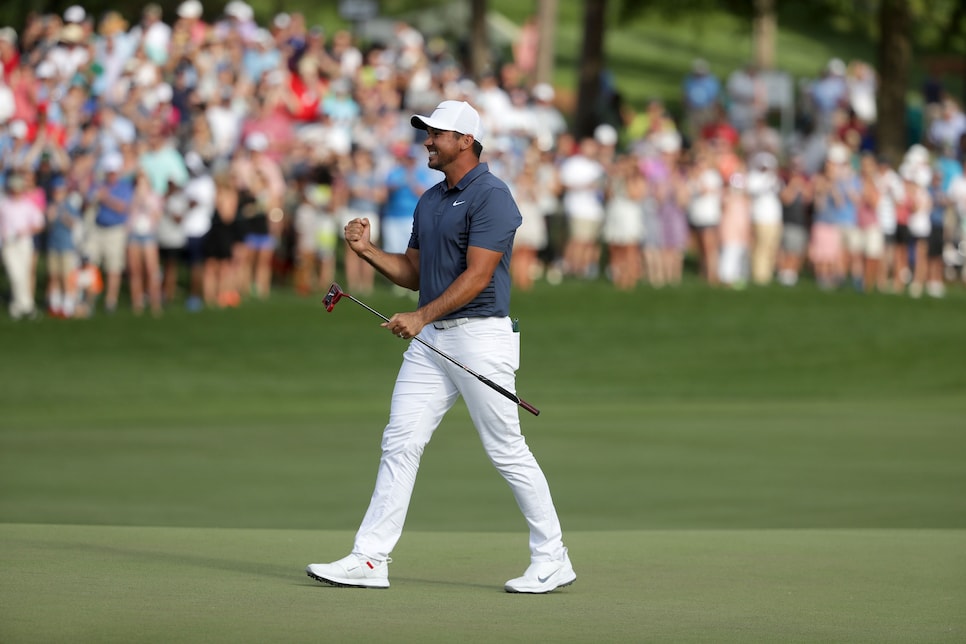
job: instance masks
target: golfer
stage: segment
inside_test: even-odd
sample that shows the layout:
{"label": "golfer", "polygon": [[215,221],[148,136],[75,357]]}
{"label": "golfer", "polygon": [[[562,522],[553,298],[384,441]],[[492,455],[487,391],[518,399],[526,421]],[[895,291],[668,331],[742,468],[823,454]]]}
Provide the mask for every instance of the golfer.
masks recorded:
{"label": "golfer", "polygon": [[[406,253],[387,253],[371,243],[369,219],[352,219],[345,227],[345,239],[353,251],[396,284],[419,292],[418,309],[396,314],[381,325],[404,340],[418,336],[512,392],[519,360],[519,338],[509,318],[510,285],[509,262],[515,232],[522,218],[506,184],[490,173],[487,164],[481,163],[482,131],[479,113],[465,101],[443,101],[429,117],[413,115],[412,126],[425,131],[429,167],[442,171],[446,179],[423,193],[416,207],[411,235]],[[546,479],[521,433],[517,405],[421,344],[413,341],[406,350],[393,392],[389,420],[383,434],[381,459],[372,498],[349,555],[333,563],[308,565],[306,573],[316,580],[338,586],[387,588],[389,556],[402,533],[422,453],[445,414],[462,394],[490,461],[509,484],[530,529],[530,564],[522,576],[505,582],[505,590],[516,593],[548,593],[577,579],[562,540],[561,528]]]}

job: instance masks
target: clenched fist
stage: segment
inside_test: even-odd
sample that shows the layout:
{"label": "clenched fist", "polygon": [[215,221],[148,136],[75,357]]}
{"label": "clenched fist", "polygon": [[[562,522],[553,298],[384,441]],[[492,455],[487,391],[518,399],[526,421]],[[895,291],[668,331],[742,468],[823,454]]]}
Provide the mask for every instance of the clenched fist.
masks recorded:
{"label": "clenched fist", "polygon": [[367,249],[370,244],[370,231],[371,225],[368,218],[357,218],[348,222],[344,229],[345,239],[351,249],[355,252],[359,253]]}

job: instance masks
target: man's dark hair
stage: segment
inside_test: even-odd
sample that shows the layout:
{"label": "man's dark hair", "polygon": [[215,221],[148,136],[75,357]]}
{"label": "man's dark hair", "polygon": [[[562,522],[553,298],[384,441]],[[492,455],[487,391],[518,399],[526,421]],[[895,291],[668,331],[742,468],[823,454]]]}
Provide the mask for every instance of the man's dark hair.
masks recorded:
{"label": "man's dark hair", "polygon": [[[478,160],[481,156],[483,149],[482,143],[481,143],[474,138],[474,142],[472,148],[474,153]],[[451,131],[454,138],[458,139],[465,134],[455,131]]]}

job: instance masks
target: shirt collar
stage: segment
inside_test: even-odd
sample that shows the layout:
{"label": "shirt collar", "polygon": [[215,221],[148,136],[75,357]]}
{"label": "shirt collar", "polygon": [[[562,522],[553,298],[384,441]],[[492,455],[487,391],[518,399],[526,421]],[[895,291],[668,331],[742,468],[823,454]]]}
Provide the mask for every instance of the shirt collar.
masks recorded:
{"label": "shirt collar", "polygon": [[452,190],[463,191],[474,181],[480,176],[488,171],[488,163],[480,162],[475,167],[465,174]]}

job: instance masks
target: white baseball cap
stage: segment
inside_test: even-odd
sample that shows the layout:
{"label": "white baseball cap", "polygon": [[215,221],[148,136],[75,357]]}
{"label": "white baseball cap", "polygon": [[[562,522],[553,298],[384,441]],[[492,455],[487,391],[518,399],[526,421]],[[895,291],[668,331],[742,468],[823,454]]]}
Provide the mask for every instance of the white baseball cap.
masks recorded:
{"label": "white baseball cap", "polygon": [[532,90],[532,96],[537,100],[547,102],[553,101],[555,97],[555,90],[549,83],[537,83]]}
{"label": "white baseball cap", "polygon": [[122,168],[124,163],[123,158],[119,153],[109,153],[103,157],[101,161],[101,169],[106,173],[118,172]]}
{"label": "white baseball cap", "polygon": [[68,23],[83,23],[87,16],[85,9],[78,5],[72,5],[67,8],[64,13],[63,16],[64,21]]}
{"label": "white baseball cap", "polygon": [[185,0],[178,6],[177,15],[182,18],[191,19],[196,19],[201,17],[203,13],[203,7],[200,0]]}
{"label": "white baseball cap", "polygon": [[253,19],[253,10],[251,6],[241,0],[230,0],[224,8],[224,14],[230,17],[232,17],[242,22],[246,22]]}
{"label": "white baseball cap", "polygon": [[162,103],[170,103],[173,97],[173,89],[168,83],[159,83],[155,88],[154,93],[157,100]]}
{"label": "white baseball cap", "polygon": [[597,126],[594,131],[594,138],[600,145],[607,146],[612,146],[616,144],[618,140],[618,132],[612,125],[604,123]]}
{"label": "white baseball cap", "polygon": [[440,103],[430,116],[412,115],[411,124],[414,128],[425,130],[431,127],[435,129],[446,131],[452,131],[462,134],[472,135],[474,139],[482,144],[483,129],[479,113],[468,103],[464,101],[447,100]]}
{"label": "white baseball cap", "polygon": [[829,148],[827,152],[827,160],[836,164],[843,164],[849,162],[850,153],[849,148],[843,144],[839,143],[833,143]]}
{"label": "white baseball cap", "polygon": [[18,139],[23,139],[27,137],[28,131],[29,129],[25,121],[19,119],[12,121],[9,125],[9,132],[12,137]]}
{"label": "white baseball cap", "polygon": [[18,35],[15,29],[11,27],[6,26],[0,29],[0,41],[5,41],[10,43],[16,45],[18,39]]}

